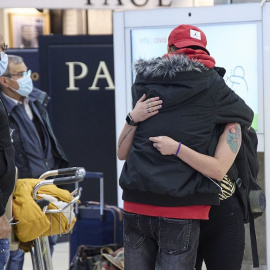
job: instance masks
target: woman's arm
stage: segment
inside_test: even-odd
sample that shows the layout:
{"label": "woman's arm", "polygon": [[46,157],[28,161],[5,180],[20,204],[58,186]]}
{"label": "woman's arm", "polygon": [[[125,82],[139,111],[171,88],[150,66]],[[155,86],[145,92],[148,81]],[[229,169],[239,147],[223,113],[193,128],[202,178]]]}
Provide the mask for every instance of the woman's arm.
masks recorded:
{"label": "woman's arm", "polygon": [[[185,162],[196,170],[208,176],[217,180],[221,181],[233,163],[240,148],[242,135],[241,132],[241,128],[239,124],[227,124],[222,135],[220,136],[217,147],[215,152],[214,157],[208,156],[197,152],[182,144],[177,155],[181,160]],[[165,136],[161,136],[157,137],[150,137],[149,140],[153,142],[153,146],[163,155],[171,155],[176,154],[177,150],[179,146],[179,142]]]}
{"label": "woman's arm", "polygon": [[[137,123],[141,122],[155,115],[160,111],[158,111],[162,106],[162,100],[159,100],[159,97],[155,97],[145,100],[146,99],[146,95],[144,94],[137,102],[134,108],[130,113],[131,116],[134,122]],[[134,135],[137,128],[137,126],[132,126],[125,123],[124,127],[119,137],[118,142],[118,146],[117,155],[120,160],[126,160],[127,156],[128,156],[129,150],[133,141]]]}

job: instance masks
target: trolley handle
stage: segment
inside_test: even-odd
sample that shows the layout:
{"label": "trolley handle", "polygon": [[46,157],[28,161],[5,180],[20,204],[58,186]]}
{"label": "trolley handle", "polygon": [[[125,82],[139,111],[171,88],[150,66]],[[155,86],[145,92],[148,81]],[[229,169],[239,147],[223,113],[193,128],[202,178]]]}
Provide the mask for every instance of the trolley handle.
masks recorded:
{"label": "trolley handle", "polygon": [[69,167],[71,168],[66,168],[55,170],[48,171],[42,174],[39,178],[40,179],[45,179],[51,176],[62,175],[73,175],[84,174],[85,176],[85,169],[81,167]]}
{"label": "trolley handle", "polygon": [[56,185],[71,184],[79,182],[83,180],[85,176],[85,171],[82,167],[80,171],[80,172],[78,175],[74,176],[70,176],[58,178],[46,180],[44,180],[35,185],[33,189],[33,197],[36,201],[37,199],[37,193],[40,187],[47,185]]}
{"label": "trolley handle", "polygon": [[[73,176],[63,177],[59,178],[51,179],[52,180],[52,184],[57,185],[71,184],[75,183],[80,182],[84,179],[84,175],[76,175],[78,176]],[[51,180],[46,180],[46,182],[48,182]]]}
{"label": "trolley handle", "polygon": [[77,171],[81,169],[81,167],[72,167],[68,168],[65,168],[56,170],[58,171],[58,175],[69,174],[73,174],[77,172]]}

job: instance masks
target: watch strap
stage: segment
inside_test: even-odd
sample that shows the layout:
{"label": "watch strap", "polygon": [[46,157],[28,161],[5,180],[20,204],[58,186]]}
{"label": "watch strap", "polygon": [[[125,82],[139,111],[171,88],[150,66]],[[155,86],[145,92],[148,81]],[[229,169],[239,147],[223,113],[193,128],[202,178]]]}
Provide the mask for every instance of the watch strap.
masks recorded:
{"label": "watch strap", "polygon": [[129,124],[127,125],[136,126],[139,124],[135,122],[134,121],[131,116],[129,112],[126,118],[126,122]]}

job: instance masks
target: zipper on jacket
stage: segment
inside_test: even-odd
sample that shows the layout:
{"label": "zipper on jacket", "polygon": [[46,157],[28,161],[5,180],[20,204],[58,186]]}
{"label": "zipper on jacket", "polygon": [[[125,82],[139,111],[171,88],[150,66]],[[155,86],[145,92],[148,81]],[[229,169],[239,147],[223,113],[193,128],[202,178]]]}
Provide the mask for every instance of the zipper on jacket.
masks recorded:
{"label": "zipper on jacket", "polygon": [[204,174],[203,175],[210,180],[216,185],[220,188],[222,194],[223,196],[223,191],[222,187],[215,182],[215,180],[214,180],[210,177]]}
{"label": "zipper on jacket", "polygon": [[13,138],[12,135],[13,137],[13,132],[16,130],[14,129],[9,128],[10,132],[11,143],[12,142],[13,144]]}

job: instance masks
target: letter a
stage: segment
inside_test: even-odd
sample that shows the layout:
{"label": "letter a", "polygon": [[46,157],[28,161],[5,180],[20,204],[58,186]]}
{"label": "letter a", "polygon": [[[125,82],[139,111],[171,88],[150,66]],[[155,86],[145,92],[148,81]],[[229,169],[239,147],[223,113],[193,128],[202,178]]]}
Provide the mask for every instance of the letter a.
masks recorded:
{"label": "letter a", "polygon": [[[106,79],[108,84],[108,87],[105,87],[105,90],[114,90],[115,88],[114,84],[111,77],[108,69],[105,62],[101,60],[97,70],[92,86],[87,89],[92,90],[98,90],[100,89],[97,85],[99,79]],[[103,72],[103,74],[100,73]]]}

